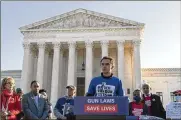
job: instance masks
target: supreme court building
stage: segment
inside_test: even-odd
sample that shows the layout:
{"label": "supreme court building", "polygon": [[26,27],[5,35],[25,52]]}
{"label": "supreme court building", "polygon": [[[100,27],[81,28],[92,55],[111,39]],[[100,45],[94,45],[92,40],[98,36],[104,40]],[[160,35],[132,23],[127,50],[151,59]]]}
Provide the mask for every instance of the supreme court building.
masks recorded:
{"label": "supreme court building", "polygon": [[137,22],[104,14],[83,9],[77,9],[51,18],[50,18],[28,25],[21,27],[20,30],[24,37],[23,43],[24,51],[23,65],[21,77],[22,81],[21,86],[24,90],[26,94],[30,89],[30,81],[37,80],[43,88],[47,90],[52,102],[55,103],[59,97],[65,94],[66,90],[66,85],[73,85],[77,86],[77,95],[84,95],[88,88],[90,82],[93,77],[99,76],[101,71],[100,66],[100,61],[103,56],[109,56],[113,58],[115,64],[115,68],[113,70],[113,74],[118,77],[122,80],[124,90],[126,95],[128,91],[132,93],[134,89],[139,88],[142,82],[141,77],[140,52],[140,44],[143,39],[144,28],[144,24]]}

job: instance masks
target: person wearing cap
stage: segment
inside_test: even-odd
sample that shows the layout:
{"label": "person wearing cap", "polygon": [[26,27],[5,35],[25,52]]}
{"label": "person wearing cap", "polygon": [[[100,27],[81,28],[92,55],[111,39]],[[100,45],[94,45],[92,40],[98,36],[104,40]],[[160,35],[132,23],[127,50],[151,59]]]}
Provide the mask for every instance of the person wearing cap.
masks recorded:
{"label": "person wearing cap", "polygon": [[176,90],[178,91],[174,91],[173,93],[175,96],[175,102],[181,102],[181,90]]}
{"label": "person wearing cap", "polygon": [[21,102],[23,94],[23,90],[21,88],[17,88],[16,91],[16,93],[18,97],[18,106],[17,106],[19,110],[20,108],[21,112],[20,113],[16,115],[17,119],[17,120],[21,120],[23,118],[24,114],[22,110]]}
{"label": "person wearing cap", "polygon": [[21,88],[17,88],[16,91],[16,93],[18,97],[18,104],[19,102],[18,107],[20,110],[21,108],[21,102],[23,94],[23,90]]}
{"label": "person wearing cap", "polygon": [[102,71],[101,76],[96,77],[91,80],[86,96],[99,96],[97,97],[106,96],[121,96],[125,95],[123,93],[122,83],[120,79],[114,76],[113,75],[112,71],[114,67],[113,59],[110,57],[106,56],[102,58],[100,62],[101,67]]}
{"label": "person wearing cap", "polygon": [[72,85],[67,86],[66,88],[68,91],[68,95],[64,96],[60,98],[59,98],[54,108],[54,114],[57,118],[58,120],[69,119],[73,119],[74,117],[73,111],[74,101],[74,97],[76,93],[76,87]]}
{"label": "person wearing cap", "polygon": [[21,98],[22,98],[23,92],[24,91],[20,88],[18,88],[17,87],[16,92],[20,97]]}

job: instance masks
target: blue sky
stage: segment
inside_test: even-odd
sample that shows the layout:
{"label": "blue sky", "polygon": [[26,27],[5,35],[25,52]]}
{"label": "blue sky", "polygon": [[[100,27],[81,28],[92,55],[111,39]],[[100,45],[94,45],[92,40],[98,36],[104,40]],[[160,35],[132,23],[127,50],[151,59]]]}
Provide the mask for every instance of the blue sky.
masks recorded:
{"label": "blue sky", "polygon": [[146,24],[145,29],[144,40],[141,44],[141,68],[163,68],[180,67],[180,2],[176,2],[166,1],[162,2],[150,1],[146,1],[142,2],[136,1],[135,2],[131,1],[127,2],[123,1],[105,1],[99,2],[93,1],[85,2],[87,1],[77,2],[66,2],[60,1],[46,2],[40,1],[38,2],[33,1],[29,2],[2,2],[1,15],[1,70],[11,70],[22,69],[23,57],[24,54],[22,45],[23,37],[19,30],[19,27],[51,17],[80,8],[82,8],[111,15],[136,21],[141,22]]}

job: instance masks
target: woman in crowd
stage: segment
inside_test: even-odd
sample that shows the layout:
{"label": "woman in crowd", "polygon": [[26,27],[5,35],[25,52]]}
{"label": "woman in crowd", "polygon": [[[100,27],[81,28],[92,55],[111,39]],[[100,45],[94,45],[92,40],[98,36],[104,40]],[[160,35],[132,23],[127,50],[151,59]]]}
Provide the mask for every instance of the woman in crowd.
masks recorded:
{"label": "woman in crowd", "polygon": [[9,77],[6,77],[8,78],[4,78],[2,81],[2,82],[1,91],[2,89],[1,96],[1,102],[0,107],[1,119],[4,120],[14,120],[18,119],[16,117],[16,115],[20,113],[21,109],[18,106],[19,102],[18,104],[18,99],[19,99],[16,93],[15,92],[15,82],[13,78]]}

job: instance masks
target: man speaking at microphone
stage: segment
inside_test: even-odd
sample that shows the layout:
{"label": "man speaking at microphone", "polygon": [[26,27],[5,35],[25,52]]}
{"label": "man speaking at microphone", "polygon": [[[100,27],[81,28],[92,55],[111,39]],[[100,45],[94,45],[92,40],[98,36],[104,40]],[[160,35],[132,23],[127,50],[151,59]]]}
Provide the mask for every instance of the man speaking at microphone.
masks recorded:
{"label": "man speaking at microphone", "polygon": [[102,71],[101,74],[101,76],[96,77],[91,80],[86,96],[95,96],[99,97],[108,96],[123,96],[122,82],[117,77],[113,76],[112,71],[112,70],[114,67],[113,63],[113,59],[110,57],[109,57],[106,56],[102,58],[100,62]]}

